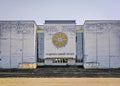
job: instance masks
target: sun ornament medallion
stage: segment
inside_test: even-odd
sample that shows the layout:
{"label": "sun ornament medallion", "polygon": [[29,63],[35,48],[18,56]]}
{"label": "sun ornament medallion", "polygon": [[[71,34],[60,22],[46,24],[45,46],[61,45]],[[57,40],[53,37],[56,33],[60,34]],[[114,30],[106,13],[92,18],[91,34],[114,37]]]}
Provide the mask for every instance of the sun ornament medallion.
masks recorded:
{"label": "sun ornament medallion", "polygon": [[67,44],[68,38],[67,40],[67,35],[65,33],[59,32],[54,35],[52,41],[53,39],[53,43],[56,47],[60,48],[63,47]]}

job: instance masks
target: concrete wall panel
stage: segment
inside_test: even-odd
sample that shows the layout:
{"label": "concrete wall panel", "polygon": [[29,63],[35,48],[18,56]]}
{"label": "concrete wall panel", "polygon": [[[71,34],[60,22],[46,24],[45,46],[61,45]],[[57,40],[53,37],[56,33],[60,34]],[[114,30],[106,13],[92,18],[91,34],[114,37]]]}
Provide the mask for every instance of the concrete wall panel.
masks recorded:
{"label": "concrete wall panel", "polygon": [[23,54],[22,56],[23,51],[22,46],[22,40],[20,39],[11,39],[11,68],[18,68],[20,63],[22,63],[22,59],[23,57],[22,58]]}
{"label": "concrete wall panel", "polygon": [[0,46],[1,50],[0,55],[1,53],[1,68],[10,68],[10,26],[8,22],[6,23],[3,22],[2,24],[0,21],[0,27],[1,25],[0,30],[1,28],[0,33]]}
{"label": "concrete wall panel", "polygon": [[97,53],[96,51],[97,55],[97,61],[100,65],[98,66],[101,68],[109,68],[109,33],[107,32],[103,32],[99,34],[98,32],[97,37]]}
{"label": "concrete wall panel", "polygon": [[1,39],[1,68],[10,68],[10,39],[8,38],[3,38],[5,39]]}
{"label": "concrete wall panel", "polygon": [[96,62],[96,34],[92,34],[89,32],[90,33],[85,32],[84,35],[84,56],[85,54],[84,59],[85,62],[91,61],[89,62]]}
{"label": "concrete wall panel", "polygon": [[0,63],[0,67],[3,68],[19,68],[19,64],[21,64],[25,62],[30,63],[36,63],[36,26],[34,22],[28,21],[0,21],[0,57],[1,55],[0,59],[1,59]]}
{"label": "concrete wall panel", "polygon": [[110,60],[110,68],[120,68],[120,57],[111,57]]}
{"label": "concrete wall panel", "polygon": [[[86,23],[85,21],[84,30],[85,30],[84,35],[84,45],[85,47],[84,48],[85,52],[84,65],[87,61],[88,63],[92,60],[96,58],[96,61],[98,65],[99,63],[98,68],[120,68],[120,21],[87,21]],[[91,55],[89,54],[94,55],[92,54],[90,54],[96,51],[96,56],[96,57],[89,56]],[[96,42],[93,42],[94,39],[95,41],[95,36],[91,35],[88,34],[93,34],[96,33]],[[97,49],[94,51],[94,47],[95,48]],[[96,45],[96,47],[92,46],[95,45]],[[86,68],[88,68],[87,66]],[[90,69],[90,66],[89,67]]]}
{"label": "concrete wall panel", "polygon": [[119,64],[120,60],[120,28],[116,27],[110,31],[110,67],[113,68],[118,68],[119,67],[120,69],[120,62]]}

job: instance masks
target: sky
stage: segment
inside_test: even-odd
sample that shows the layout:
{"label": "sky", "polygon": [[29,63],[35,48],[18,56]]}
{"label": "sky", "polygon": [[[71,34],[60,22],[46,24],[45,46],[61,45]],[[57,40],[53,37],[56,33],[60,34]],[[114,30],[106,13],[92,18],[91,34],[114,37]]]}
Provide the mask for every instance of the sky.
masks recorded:
{"label": "sky", "polygon": [[83,24],[85,20],[120,20],[120,0],[0,0],[0,20],[35,20],[38,25],[40,25],[44,24],[44,21],[47,20],[76,20],[77,25],[81,25]]}

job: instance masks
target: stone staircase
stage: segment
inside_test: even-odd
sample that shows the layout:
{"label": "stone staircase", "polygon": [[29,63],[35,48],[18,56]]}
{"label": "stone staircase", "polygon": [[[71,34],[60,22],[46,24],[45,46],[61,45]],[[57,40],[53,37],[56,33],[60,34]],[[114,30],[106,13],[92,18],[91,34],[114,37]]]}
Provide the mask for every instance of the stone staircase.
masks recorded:
{"label": "stone staircase", "polygon": [[70,66],[66,67],[62,66],[64,67],[60,66],[51,66],[47,67],[49,66],[45,66],[43,67],[39,67],[39,68],[32,70],[34,69],[11,69],[3,70],[5,69],[0,69],[0,77],[69,77],[73,78],[71,77],[77,77],[75,78],[80,77],[120,77],[120,69],[83,69],[82,67]]}

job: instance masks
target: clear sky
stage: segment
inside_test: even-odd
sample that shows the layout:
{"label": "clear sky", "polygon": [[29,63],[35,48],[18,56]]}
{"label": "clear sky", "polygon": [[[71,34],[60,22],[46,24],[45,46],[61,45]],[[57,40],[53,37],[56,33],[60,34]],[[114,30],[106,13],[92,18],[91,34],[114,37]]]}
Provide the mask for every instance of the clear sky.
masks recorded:
{"label": "clear sky", "polygon": [[45,20],[76,20],[77,24],[83,24],[85,20],[120,20],[120,0],[0,0],[0,20],[35,20],[37,24],[41,25],[43,24]]}

